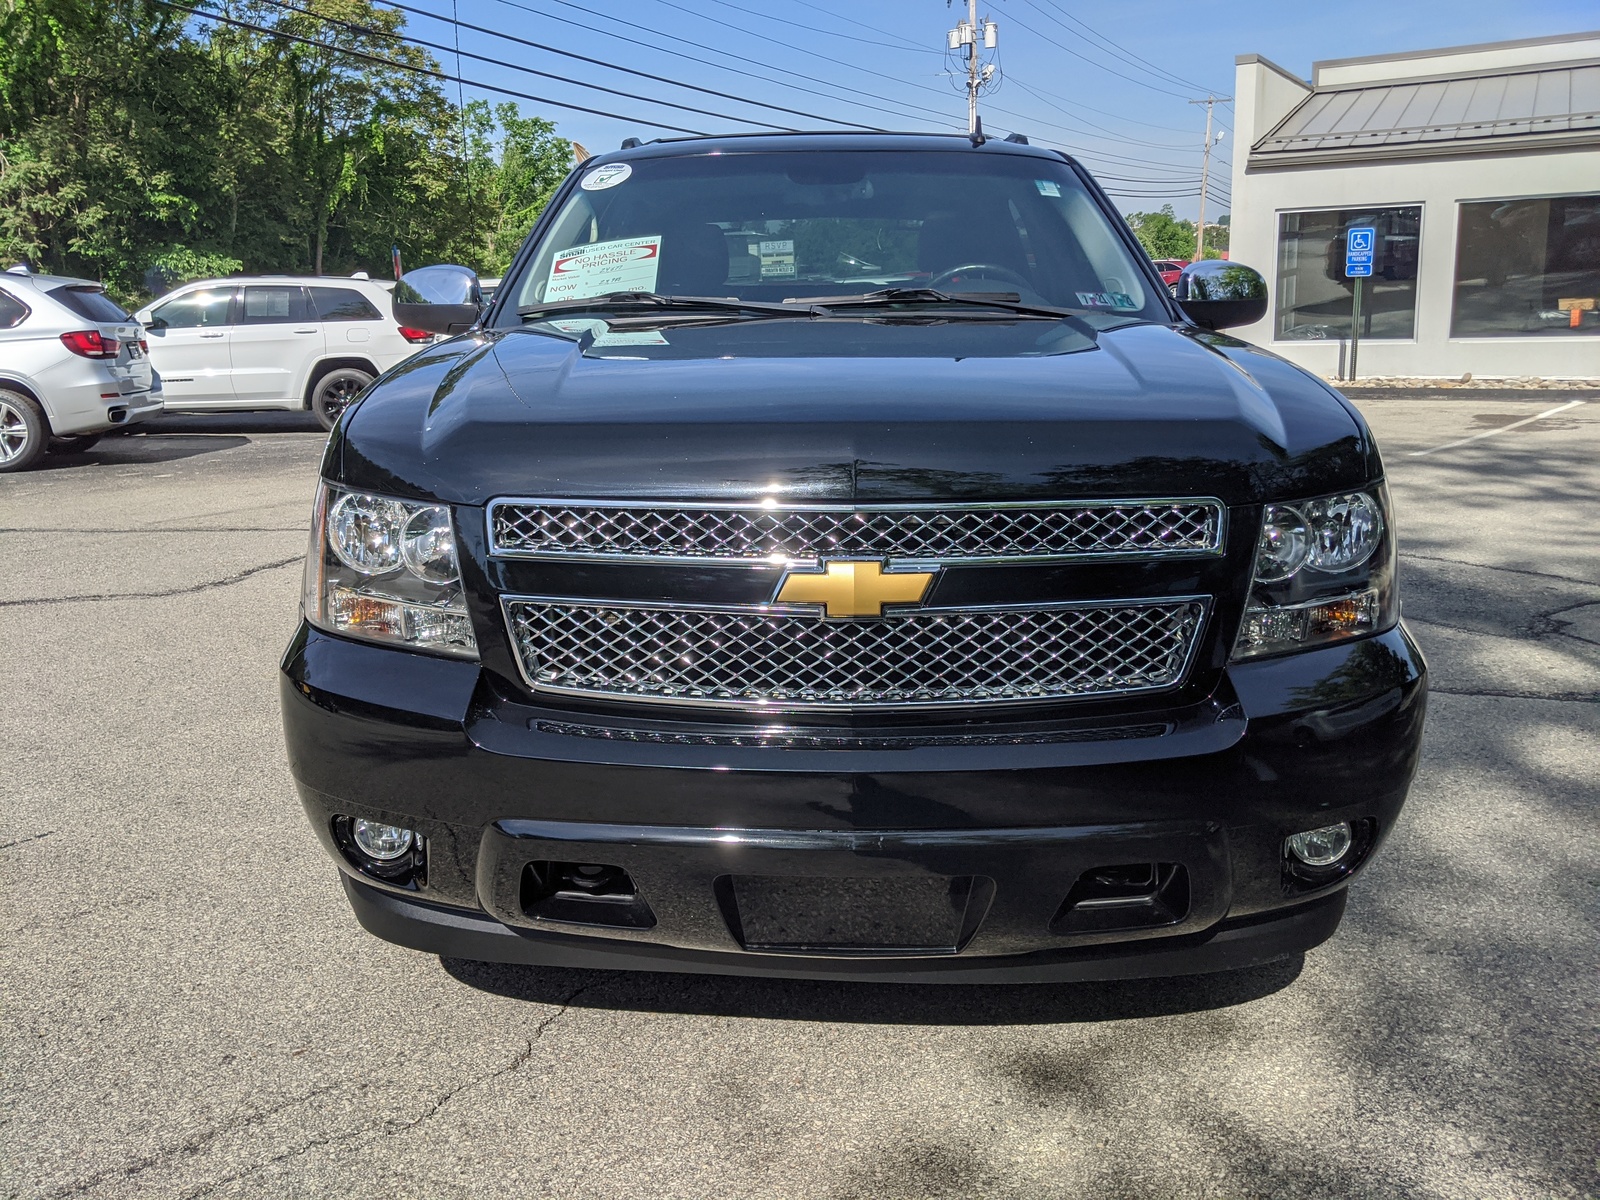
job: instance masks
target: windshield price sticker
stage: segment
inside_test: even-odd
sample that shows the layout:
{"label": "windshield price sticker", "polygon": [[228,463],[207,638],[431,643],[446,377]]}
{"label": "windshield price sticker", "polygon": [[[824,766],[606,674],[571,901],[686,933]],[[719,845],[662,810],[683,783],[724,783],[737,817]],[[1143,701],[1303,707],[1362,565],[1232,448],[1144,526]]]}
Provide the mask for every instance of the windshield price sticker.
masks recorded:
{"label": "windshield price sticker", "polygon": [[1061,193],[1059,184],[1053,181],[1036,179],[1034,182],[1039,193],[1044,196],[1049,197],[1060,197]]}
{"label": "windshield price sticker", "polygon": [[581,180],[580,187],[584,190],[591,191],[604,190],[618,185],[626,181],[632,174],[631,164],[623,163],[615,163],[602,166],[592,171]]}
{"label": "windshield price sticker", "polygon": [[558,251],[554,257],[542,298],[543,302],[590,298],[617,292],[654,292],[657,281],[661,235],[613,240]]}
{"label": "windshield price sticker", "polygon": [[1134,309],[1139,307],[1129,294],[1120,292],[1114,293],[1105,293],[1077,292],[1076,296],[1080,304],[1085,307],[1096,308]]}
{"label": "windshield price sticker", "polygon": [[761,241],[758,246],[761,278],[796,278],[795,254],[795,242],[791,239]]}

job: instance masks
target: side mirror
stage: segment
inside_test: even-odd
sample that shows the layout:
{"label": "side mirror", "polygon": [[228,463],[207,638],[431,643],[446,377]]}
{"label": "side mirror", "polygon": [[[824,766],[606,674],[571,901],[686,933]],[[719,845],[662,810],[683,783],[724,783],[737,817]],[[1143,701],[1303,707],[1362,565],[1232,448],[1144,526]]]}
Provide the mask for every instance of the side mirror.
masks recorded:
{"label": "side mirror", "polygon": [[1185,267],[1174,287],[1174,296],[1180,308],[1191,321],[1203,328],[1217,330],[1251,324],[1265,317],[1268,310],[1267,285],[1261,274],[1250,267],[1222,260],[1202,260]]}
{"label": "side mirror", "polygon": [[478,322],[484,307],[479,282],[474,272],[462,266],[443,264],[419,268],[406,273],[397,283],[392,294],[392,311],[397,322],[403,327],[445,334],[465,332]]}

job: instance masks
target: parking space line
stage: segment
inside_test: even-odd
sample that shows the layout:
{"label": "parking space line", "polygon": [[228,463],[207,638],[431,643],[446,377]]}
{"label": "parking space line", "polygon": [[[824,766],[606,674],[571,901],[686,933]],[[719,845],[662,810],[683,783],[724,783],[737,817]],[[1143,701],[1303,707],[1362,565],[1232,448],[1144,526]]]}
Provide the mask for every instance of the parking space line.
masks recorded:
{"label": "parking space line", "polygon": [[1565,404],[1549,409],[1543,412],[1498,428],[1482,432],[1454,441],[1430,448],[1408,453],[1410,457],[1423,456],[1461,446],[1499,434],[1549,417],[1585,403],[1584,399],[1575,399]]}

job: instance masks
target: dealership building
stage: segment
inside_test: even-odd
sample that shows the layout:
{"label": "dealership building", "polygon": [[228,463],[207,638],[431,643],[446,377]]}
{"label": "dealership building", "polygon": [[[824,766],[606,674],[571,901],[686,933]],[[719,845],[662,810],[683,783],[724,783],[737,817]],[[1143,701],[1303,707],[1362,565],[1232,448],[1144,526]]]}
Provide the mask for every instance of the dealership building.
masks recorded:
{"label": "dealership building", "polygon": [[1375,229],[1372,276],[1362,284],[1359,376],[1600,378],[1600,32],[1315,63],[1309,83],[1255,54],[1237,59],[1230,258],[1263,271],[1272,300],[1266,320],[1236,332],[1322,375],[1341,378],[1348,366],[1354,282],[1345,278],[1346,232],[1363,226]]}

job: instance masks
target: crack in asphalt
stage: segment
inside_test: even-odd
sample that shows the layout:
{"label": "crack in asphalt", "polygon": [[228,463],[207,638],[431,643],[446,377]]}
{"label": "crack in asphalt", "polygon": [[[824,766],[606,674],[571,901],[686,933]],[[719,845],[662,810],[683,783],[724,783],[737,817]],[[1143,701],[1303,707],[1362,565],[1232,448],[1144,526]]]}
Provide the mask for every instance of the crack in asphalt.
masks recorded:
{"label": "crack in asphalt", "polygon": [[1526,569],[1487,564],[1443,556],[1421,554],[1413,552],[1401,550],[1398,557],[1426,561],[1446,563],[1502,573],[1511,573],[1541,578],[1545,578],[1592,588],[1600,589],[1600,582],[1592,580]]}
{"label": "crack in asphalt", "polygon": [[114,899],[74,910],[64,915],[59,912],[54,912],[21,923],[13,927],[13,932],[18,934],[35,929],[54,925],[71,924],[91,916],[163,899],[163,894],[155,891],[141,891],[120,895]]}
{"label": "crack in asphalt", "polygon": [[1600,692],[1563,692],[1545,693],[1504,689],[1454,689],[1441,687],[1429,684],[1429,694],[1436,695],[1562,702],[1600,704]]}
{"label": "crack in asphalt", "polygon": [[574,1000],[592,985],[585,984],[580,986],[564,998],[556,1012],[543,1020],[525,1041],[522,1049],[504,1066],[484,1075],[470,1078],[442,1093],[420,1116],[402,1124],[391,1123],[384,1136],[398,1136],[408,1132],[436,1116],[441,1109],[463,1091],[517,1071],[530,1060],[535,1046],[554,1023],[566,1014]]}
{"label": "crack in asphalt", "polygon": [[1529,625],[1529,630],[1535,637],[1552,636],[1561,637],[1591,645],[1600,646],[1600,642],[1572,631],[1571,624],[1557,619],[1564,614],[1600,606],[1600,601],[1582,601],[1536,615]]}
{"label": "crack in asphalt", "polygon": [[336,1134],[318,1135],[301,1144],[242,1170],[182,1193],[180,1200],[194,1200],[213,1193],[221,1187],[258,1173],[289,1159],[298,1157],[323,1146],[350,1141],[366,1132],[365,1127]]}
{"label": "crack in asphalt", "polygon": [[[531,1058],[536,1044],[568,1011],[573,1001],[593,985],[583,984],[567,995],[554,1013],[542,1020],[508,1063],[482,1075],[470,1077],[439,1095],[419,1116],[405,1123],[386,1121],[380,1126],[372,1122],[344,1132],[319,1134],[259,1162],[181,1193],[181,1200],[198,1200],[228,1185],[323,1146],[363,1139],[356,1148],[386,1137],[400,1136],[435,1117],[441,1109],[462,1092],[520,1070]],[[342,1086],[333,1082],[278,1105],[247,1114],[243,1119],[227,1122],[170,1149],[119,1171],[108,1171],[49,1195],[49,1200],[59,1200],[78,1195],[112,1177],[130,1178],[177,1156],[192,1157],[220,1135],[257,1124],[272,1115]]]}
{"label": "crack in asphalt", "polygon": [[56,831],[48,830],[39,833],[22,837],[6,843],[0,844],[0,850],[8,849],[45,838],[53,835]]}
{"label": "crack in asphalt", "polygon": [[93,594],[17,600],[0,600],[0,608],[34,605],[52,605],[109,601],[114,600],[166,598],[200,593],[233,585],[261,573],[304,562],[304,554],[297,554],[291,557],[247,568],[225,578],[174,589],[150,592]]}
{"label": "crack in asphalt", "polygon": [[287,527],[253,527],[156,526],[137,528],[115,529],[102,528],[87,530],[80,527],[0,527],[0,534],[27,534],[31,533],[70,534],[88,536],[134,534],[187,533],[249,533],[268,532],[307,533],[309,528],[305,524]]}
{"label": "crack in asphalt", "polygon": [[[131,1179],[176,1158],[192,1158],[220,1136],[258,1124],[277,1113],[305,1103],[342,1085],[336,1082],[318,1086],[303,1094],[264,1108],[252,1110],[205,1130],[174,1146],[170,1146],[144,1158],[118,1168],[106,1170],[47,1194],[48,1200],[59,1200],[83,1194],[109,1179]],[[213,1189],[231,1180],[220,1180],[209,1186]]]}

